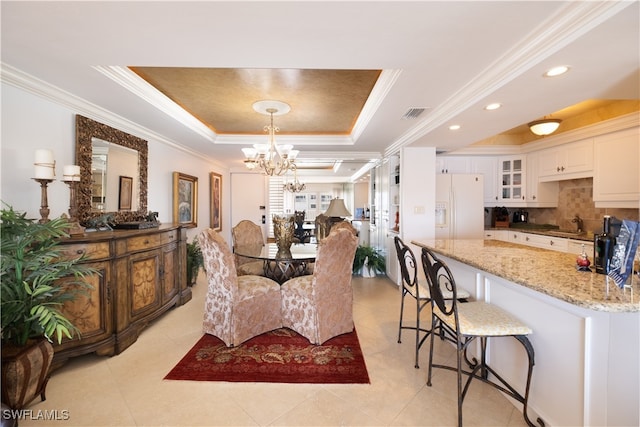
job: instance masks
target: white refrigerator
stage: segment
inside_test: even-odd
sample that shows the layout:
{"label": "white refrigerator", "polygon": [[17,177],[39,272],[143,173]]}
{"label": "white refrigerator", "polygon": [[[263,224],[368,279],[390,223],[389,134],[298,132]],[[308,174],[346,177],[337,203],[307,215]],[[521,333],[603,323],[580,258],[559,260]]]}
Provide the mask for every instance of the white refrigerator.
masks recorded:
{"label": "white refrigerator", "polygon": [[484,187],[482,174],[440,174],[436,175],[435,236],[439,239],[484,239],[484,216],[483,195]]}

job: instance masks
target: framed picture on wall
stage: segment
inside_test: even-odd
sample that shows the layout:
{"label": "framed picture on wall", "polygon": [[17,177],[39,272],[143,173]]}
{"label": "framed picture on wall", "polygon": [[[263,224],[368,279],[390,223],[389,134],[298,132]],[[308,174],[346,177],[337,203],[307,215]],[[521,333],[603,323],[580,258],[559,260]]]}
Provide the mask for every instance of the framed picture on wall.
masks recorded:
{"label": "framed picture on wall", "polygon": [[198,194],[198,179],[199,178],[178,172],[173,172],[173,221],[187,227],[191,228],[197,226]]}
{"label": "framed picture on wall", "polygon": [[123,210],[131,210],[132,206],[132,195],[133,177],[121,176],[119,178],[119,204],[118,209],[122,211]]}
{"label": "framed picture on wall", "polygon": [[216,231],[222,231],[221,204],[222,178],[221,175],[211,171],[210,176],[210,227]]}

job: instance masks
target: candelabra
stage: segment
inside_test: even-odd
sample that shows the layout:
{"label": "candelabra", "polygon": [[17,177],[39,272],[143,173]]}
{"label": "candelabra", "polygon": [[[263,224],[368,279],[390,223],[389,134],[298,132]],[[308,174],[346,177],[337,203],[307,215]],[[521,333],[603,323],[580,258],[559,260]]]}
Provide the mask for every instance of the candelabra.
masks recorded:
{"label": "candelabra", "polygon": [[48,214],[49,216],[50,211],[48,207],[47,188],[48,184],[54,181],[53,179],[32,178],[41,185],[41,205],[40,212],[41,218],[38,223],[45,223],[49,221]]}
{"label": "candelabra", "polygon": [[41,185],[41,207],[40,212],[41,218],[38,223],[45,223],[49,221],[48,214],[49,216],[50,211],[48,207],[47,190],[48,184],[54,181],[55,173],[55,162],[53,152],[47,149],[40,149],[35,151],[34,173],[34,177],[33,179]]}
{"label": "candelabra", "polygon": [[69,235],[83,234],[85,229],[85,228],[80,225],[77,216],[77,189],[80,178],[80,166],[70,165],[72,166],[65,166],[64,169],[63,181],[69,186],[70,192],[69,219],[70,226],[69,231]]}

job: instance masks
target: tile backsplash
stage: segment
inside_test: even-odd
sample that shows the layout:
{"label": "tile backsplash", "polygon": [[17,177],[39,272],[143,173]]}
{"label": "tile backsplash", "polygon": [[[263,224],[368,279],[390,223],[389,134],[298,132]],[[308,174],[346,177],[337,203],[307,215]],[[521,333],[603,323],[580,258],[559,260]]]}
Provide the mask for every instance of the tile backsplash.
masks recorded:
{"label": "tile backsplash", "polygon": [[559,182],[558,208],[534,208],[526,209],[529,213],[529,222],[541,224],[553,224],[558,225],[560,229],[573,230],[577,228],[575,223],[571,222],[577,213],[583,220],[585,230],[590,232],[601,233],[604,215],[610,215],[620,219],[639,221],[640,209],[606,208],[596,208],[593,199],[593,178],[584,178],[582,179],[565,180]]}

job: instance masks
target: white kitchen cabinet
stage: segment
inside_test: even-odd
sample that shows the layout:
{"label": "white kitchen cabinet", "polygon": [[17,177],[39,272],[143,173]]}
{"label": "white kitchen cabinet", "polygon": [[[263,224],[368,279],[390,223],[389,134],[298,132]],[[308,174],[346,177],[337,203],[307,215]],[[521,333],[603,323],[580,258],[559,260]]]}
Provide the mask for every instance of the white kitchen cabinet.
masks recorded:
{"label": "white kitchen cabinet", "polygon": [[539,177],[540,157],[538,152],[529,152],[526,157],[526,179],[527,183],[526,188],[525,199],[527,207],[558,207],[558,202],[559,185],[558,181],[548,182],[540,182]]}
{"label": "white kitchen cabinet", "polygon": [[485,207],[492,207],[497,206],[499,201],[498,184],[498,159],[494,156],[490,157],[480,156],[475,156],[470,158],[470,173],[477,173],[483,175],[484,195],[484,203]]}
{"label": "white kitchen cabinet", "polygon": [[526,180],[525,169],[526,164],[525,160],[525,156],[508,156],[499,158],[499,200],[500,204],[515,206],[523,206],[525,201],[524,195],[525,193],[525,184]]}
{"label": "white kitchen cabinet", "polygon": [[507,234],[507,241],[511,243],[515,243],[524,244],[524,239],[525,233],[517,231],[509,230]]}
{"label": "white kitchen cabinet", "polygon": [[640,197],[639,170],[640,143],[640,127],[633,128],[595,137],[594,148],[595,158],[593,188],[593,199],[597,208],[601,207],[638,208]]}
{"label": "white kitchen cabinet", "polygon": [[568,248],[568,239],[554,237],[550,236],[535,234],[526,233],[522,233],[521,238],[521,243],[529,246],[552,250],[560,252],[567,252]]}
{"label": "white kitchen cabinet", "polygon": [[485,230],[485,239],[499,240],[528,246],[542,248],[562,252],[573,253],[577,255],[581,253],[583,244],[587,254],[591,259],[593,255],[593,242],[587,241],[577,240],[562,238],[540,234],[530,233],[510,229],[506,230]]}
{"label": "white kitchen cabinet", "polygon": [[436,157],[436,172],[443,174],[449,173],[450,174],[461,174],[470,173],[470,158],[467,156],[451,156],[441,155]]}
{"label": "white kitchen cabinet", "polygon": [[593,176],[594,156],[594,147],[593,138],[589,138],[579,141],[573,142],[538,151],[539,159],[539,165],[538,172],[540,181],[556,181],[570,179],[589,177]]}
{"label": "white kitchen cabinet", "polygon": [[505,242],[509,241],[510,230],[506,229],[488,229],[490,230],[485,230],[484,235],[484,239],[487,240],[492,240],[505,241]]}

